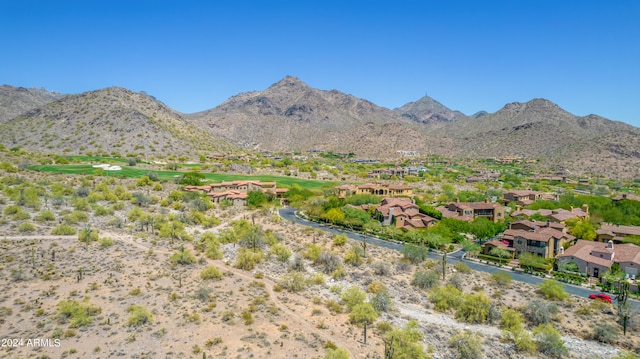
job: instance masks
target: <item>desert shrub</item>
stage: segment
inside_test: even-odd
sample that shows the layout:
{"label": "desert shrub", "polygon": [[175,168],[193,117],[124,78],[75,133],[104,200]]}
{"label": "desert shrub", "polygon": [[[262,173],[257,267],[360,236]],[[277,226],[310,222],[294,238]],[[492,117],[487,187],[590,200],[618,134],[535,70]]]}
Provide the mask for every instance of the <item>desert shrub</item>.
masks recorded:
{"label": "desert shrub", "polygon": [[458,271],[464,273],[470,272],[471,270],[471,268],[469,266],[462,262],[458,262],[454,264],[454,268]]}
{"label": "desert shrub", "polygon": [[272,245],[269,250],[269,253],[273,255],[281,262],[286,262],[290,258],[292,253],[291,252],[287,247],[285,244],[279,242]]}
{"label": "desert shrub", "polygon": [[336,253],[326,250],[322,250],[320,254],[313,263],[320,267],[321,271],[327,274],[331,273],[337,269],[341,265],[341,261],[340,257]]}
{"label": "desert shrub", "polygon": [[557,300],[561,301],[569,297],[565,291],[563,285],[555,280],[546,280],[540,285],[540,289],[545,298],[552,300]]}
{"label": "desert shrub", "polygon": [[453,286],[457,289],[462,290],[465,281],[460,273],[457,272],[455,273],[449,277],[448,284]]}
{"label": "desert shrub", "polygon": [[254,269],[257,264],[262,262],[264,255],[262,250],[258,249],[240,248],[238,251],[235,264],[233,265],[237,268],[245,270],[250,270]]}
{"label": "desert shrub", "polygon": [[410,244],[412,243],[408,243],[403,246],[402,253],[405,259],[407,259],[415,264],[423,261],[427,259],[428,253],[428,248],[420,245]]}
{"label": "desert shrub", "polygon": [[350,359],[349,352],[343,348],[328,348],[325,353],[325,359]]}
{"label": "desert shrub", "polygon": [[98,307],[92,306],[86,303],[82,303],[74,300],[62,300],[58,305],[58,317],[69,321],[71,327],[75,328],[91,324],[92,321],[95,316],[101,313],[101,309]]}
{"label": "desert shrub", "polygon": [[385,285],[381,282],[376,280],[373,280],[367,287],[367,292],[375,294],[382,291],[385,291],[386,289]]}
{"label": "desert shrub", "polygon": [[200,274],[201,279],[206,280],[210,280],[214,279],[217,280],[222,278],[222,273],[217,267],[213,266],[209,266],[201,271]]}
{"label": "desert shrub", "polygon": [[494,283],[498,286],[501,287],[507,287],[511,284],[512,280],[512,276],[508,273],[502,271],[498,271],[491,274],[491,278]]}
{"label": "desert shrub", "polygon": [[56,217],[54,213],[52,211],[48,210],[42,210],[35,218],[36,221],[40,222],[44,222],[55,221]]}
{"label": "desert shrub", "polygon": [[319,257],[323,250],[320,246],[314,244],[310,244],[304,253],[304,257],[310,260],[311,261],[315,261]]}
{"label": "desert shrub", "polygon": [[343,266],[339,266],[331,273],[331,277],[335,280],[339,280],[343,279],[346,275],[346,271]]}
{"label": "desert shrub", "polygon": [[344,262],[353,266],[357,266],[361,265],[364,261],[362,257],[363,253],[363,249],[358,246],[354,246],[346,252],[344,258]]}
{"label": "desert shrub", "polygon": [[70,214],[64,217],[66,223],[72,224],[76,224],[80,222],[86,222],[90,219],[87,213],[83,211],[79,210],[75,210]]}
{"label": "desert shrub", "polygon": [[99,238],[99,243],[101,248],[107,248],[115,244],[115,241],[111,238],[109,237]]}
{"label": "desert shrub", "polygon": [[328,308],[331,313],[335,315],[341,313],[343,309],[342,305],[338,302],[334,300],[327,300],[325,303],[326,307]]}
{"label": "desert shrub", "polygon": [[449,346],[452,348],[456,348],[458,352],[458,358],[465,359],[470,359],[481,358],[483,353],[481,339],[480,335],[467,330],[458,333],[449,340]]}
{"label": "desert shrub", "polygon": [[52,235],[72,235],[76,233],[76,229],[73,227],[66,224],[60,224],[52,229]]}
{"label": "desert shrub", "polygon": [[[412,321],[407,322],[403,328],[399,328],[393,327],[385,332],[384,339],[387,344],[387,350],[392,351],[393,358],[401,358],[426,359],[430,357],[425,352],[423,347],[419,342],[423,339],[423,335],[418,326],[417,322],[412,320]],[[388,351],[385,355],[390,354]]]}
{"label": "desert shrub", "polygon": [[132,305],[128,308],[129,316],[127,322],[128,326],[139,326],[152,323],[153,322],[153,318],[152,314],[143,307],[138,305]]}
{"label": "desert shrub", "polygon": [[456,318],[460,319],[466,322],[473,323],[482,323],[488,320],[491,308],[491,303],[488,297],[485,296],[481,291],[480,293],[468,294],[464,294],[462,301],[456,312]]}
{"label": "desert shrub", "polygon": [[99,237],[99,235],[98,231],[88,227],[83,229],[78,232],[78,239],[80,242],[87,243],[98,241]]}
{"label": "desert shrub", "polygon": [[370,302],[374,308],[378,312],[387,312],[391,310],[392,306],[392,302],[391,297],[387,291],[383,290],[376,293],[370,300]]}
{"label": "desert shrub", "polygon": [[434,305],[435,310],[442,312],[445,312],[450,309],[457,309],[462,302],[462,295],[461,291],[451,285],[445,286],[437,286],[433,288],[429,291],[429,299]]}
{"label": "desert shrub", "polygon": [[439,281],[439,275],[435,271],[432,270],[428,271],[416,271],[413,278],[411,282],[412,285],[422,289],[428,289],[433,287],[437,285]]}
{"label": "desert shrub", "polygon": [[243,320],[245,325],[249,325],[253,323],[254,321],[252,314],[250,311],[243,311],[241,314],[241,316]]}
{"label": "desert shrub", "polygon": [[292,270],[296,271],[303,272],[307,269],[305,269],[305,264],[303,259],[300,255],[296,253],[295,255],[294,253],[290,261],[289,268]]}
{"label": "desert shrub", "polygon": [[333,245],[338,246],[343,246],[347,243],[348,239],[346,235],[342,234],[338,235],[336,235],[333,239]]}
{"label": "desert shrub", "polygon": [[591,336],[592,339],[603,343],[612,343],[617,339],[617,335],[619,330],[617,326],[607,323],[603,323],[595,327],[593,332]]}
{"label": "desert shrub", "polygon": [[344,306],[350,311],[358,304],[363,303],[366,298],[366,293],[356,286],[351,286],[344,291],[341,295],[341,299]]}
{"label": "desert shrub", "polygon": [[374,263],[371,266],[374,273],[374,274],[378,275],[385,276],[389,275],[391,272],[391,268],[389,264],[385,262],[379,261]]}
{"label": "desert shrub", "polygon": [[302,291],[306,289],[308,285],[308,283],[303,273],[294,271],[288,273],[282,277],[278,283],[284,288],[294,293]]}
{"label": "desert shrub", "polygon": [[568,354],[568,350],[565,346],[560,333],[554,328],[552,324],[548,323],[546,324],[542,324],[533,328],[533,335],[537,342],[538,351],[553,358],[559,358]]}
{"label": "desert shrub", "polygon": [[513,309],[508,308],[504,308],[502,312],[500,324],[500,328],[506,331],[510,331],[520,329],[523,327],[523,318],[520,312]]}
{"label": "desert shrub", "polygon": [[543,299],[535,298],[527,303],[522,310],[524,317],[534,326],[542,324],[549,323],[554,315],[558,312],[557,306],[553,303],[544,301]]}
{"label": "desert shrub", "polygon": [[26,223],[21,223],[18,227],[18,231],[21,233],[29,233],[34,232],[36,228],[34,224],[29,222],[24,222]]}
{"label": "desert shrub", "polygon": [[184,265],[188,265],[192,264],[196,262],[196,258],[192,255],[190,251],[183,248],[181,248],[183,249],[179,252],[174,253],[171,257],[171,263],[175,265],[177,264]]}
{"label": "desert shrub", "polygon": [[536,342],[532,338],[529,332],[521,328],[519,329],[510,331],[509,334],[512,338],[516,347],[519,352],[527,353],[531,354],[535,352],[537,348]]}

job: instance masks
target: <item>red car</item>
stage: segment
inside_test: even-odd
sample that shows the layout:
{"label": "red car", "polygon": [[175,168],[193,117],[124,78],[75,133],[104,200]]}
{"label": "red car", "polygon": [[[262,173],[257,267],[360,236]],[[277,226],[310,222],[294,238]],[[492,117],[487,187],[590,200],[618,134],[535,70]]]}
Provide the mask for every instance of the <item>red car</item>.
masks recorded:
{"label": "red car", "polygon": [[589,297],[591,299],[597,299],[605,302],[612,303],[612,298],[608,295],[601,293],[599,294],[590,294]]}

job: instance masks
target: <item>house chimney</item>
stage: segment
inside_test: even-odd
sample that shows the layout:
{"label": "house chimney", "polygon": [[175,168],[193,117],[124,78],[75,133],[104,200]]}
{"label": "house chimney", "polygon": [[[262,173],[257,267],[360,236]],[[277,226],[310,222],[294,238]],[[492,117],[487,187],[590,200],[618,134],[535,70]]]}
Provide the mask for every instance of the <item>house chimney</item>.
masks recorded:
{"label": "house chimney", "polygon": [[459,197],[456,197],[456,201],[455,199],[456,203],[457,203],[461,202],[460,201]]}
{"label": "house chimney", "polygon": [[521,205],[516,205],[516,211],[521,211],[522,208]]}
{"label": "house chimney", "polygon": [[485,198],[484,201],[484,203],[488,203],[489,202],[488,198]]}
{"label": "house chimney", "polygon": [[605,248],[613,250],[614,246],[613,248],[613,241],[611,240],[610,239],[607,243],[607,247]]}
{"label": "house chimney", "polygon": [[570,206],[570,212],[573,213],[574,211],[574,207],[572,206]]}
{"label": "house chimney", "polygon": [[589,212],[589,208],[588,204],[583,204],[582,206],[582,210],[586,213],[588,214]]}
{"label": "house chimney", "polygon": [[546,226],[549,227],[550,227],[550,218],[547,218],[546,222]]}
{"label": "house chimney", "polygon": [[562,246],[560,246],[559,250],[561,255],[564,254],[564,247]]}

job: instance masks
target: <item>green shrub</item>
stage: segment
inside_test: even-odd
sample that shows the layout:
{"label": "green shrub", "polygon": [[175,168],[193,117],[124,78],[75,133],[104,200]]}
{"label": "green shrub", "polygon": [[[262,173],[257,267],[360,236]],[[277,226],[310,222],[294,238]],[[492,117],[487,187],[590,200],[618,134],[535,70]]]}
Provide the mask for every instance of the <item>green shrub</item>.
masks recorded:
{"label": "green shrub", "polygon": [[338,348],[332,349],[334,348],[328,348],[326,351],[325,355],[325,359],[350,359],[349,352],[343,348]]}
{"label": "green shrub", "polygon": [[540,285],[540,289],[546,299],[557,300],[561,301],[569,297],[565,291],[563,285],[555,280],[546,280]]}
{"label": "green shrub", "polygon": [[434,305],[435,310],[442,312],[445,312],[450,309],[457,309],[462,302],[462,294],[460,290],[451,285],[445,286],[437,286],[433,288],[429,291],[429,299]]}
{"label": "green shrub", "polygon": [[278,242],[271,246],[269,250],[269,253],[275,256],[280,262],[284,262],[288,261],[288,260],[292,254],[292,253],[287,247],[285,244]]}
{"label": "green shrub", "polygon": [[344,262],[353,266],[358,266],[362,264],[364,260],[362,259],[363,250],[362,248],[358,246],[354,246],[346,252],[344,258]]}
{"label": "green shrub", "polygon": [[348,239],[346,235],[342,234],[338,235],[336,235],[333,239],[333,244],[336,246],[343,246],[347,243]]}
{"label": "green shrub", "polygon": [[217,267],[213,266],[209,266],[201,271],[200,274],[201,279],[206,280],[211,280],[213,279],[218,280],[222,278],[222,273]]}
{"label": "green shrub", "polygon": [[466,322],[473,323],[483,323],[489,319],[491,304],[490,300],[481,291],[480,293],[468,294],[464,294],[462,301],[456,312],[456,318],[460,319]]}
{"label": "green shrub", "polygon": [[341,298],[342,302],[346,308],[350,311],[358,304],[363,303],[366,298],[366,293],[356,286],[353,286],[348,288],[341,294]]}
{"label": "green shrub", "polygon": [[36,228],[34,224],[33,223],[25,222],[26,223],[21,223],[18,227],[18,231],[21,233],[29,233],[34,232]]}
{"label": "green shrub", "polygon": [[308,284],[306,279],[303,274],[299,272],[294,271],[288,273],[284,276],[281,279],[278,283],[284,288],[285,288],[291,292],[299,292],[307,288]]}
{"label": "green shrub", "polygon": [[451,338],[449,342],[449,346],[457,349],[458,353],[458,358],[465,359],[472,359],[481,358],[483,355],[482,344],[480,335],[467,330],[460,332]]}
{"label": "green shrub", "polygon": [[39,222],[44,222],[55,221],[56,217],[54,213],[52,211],[48,210],[42,210],[35,218],[35,220]]}
{"label": "green shrub", "polygon": [[171,256],[171,263],[175,265],[177,264],[184,265],[188,265],[192,264],[196,262],[196,258],[191,254],[189,250],[184,250],[184,249],[179,252],[175,253]]}
{"label": "green shrub", "polygon": [[256,265],[262,261],[264,257],[263,250],[259,249],[240,248],[238,251],[235,264],[233,265],[237,268],[245,270],[250,270],[254,269]]}
{"label": "green shrub", "polygon": [[58,305],[58,317],[69,320],[71,327],[75,328],[91,324],[92,321],[95,316],[101,313],[101,308],[93,306],[73,300],[62,300]]}
{"label": "green shrub", "polygon": [[60,224],[52,229],[52,235],[73,235],[76,233],[76,229],[73,227],[66,224]]}
{"label": "green shrub", "polygon": [[546,323],[548,324],[542,324],[533,328],[533,335],[537,342],[538,351],[551,357],[558,358],[568,355],[568,351],[564,344],[560,333],[554,328],[552,324]]}
{"label": "green shrub", "polygon": [[428,256],[428,248],[424,246],[408,243],[403,246],[402,253],[405,259],[407,259],[415,264],[424,261]]}
{"label": "green shrub", "polygon": [[128,326],[139,326],[152,323],[153,321],[153,317],[151,313],[141,306],[135,305],[131,305],[128,309],[129,314],[130,314],[127,322]]}
{"label": "green shrub", "polygon": [[428,271],[416,271],[413,278],[411,282],[412,285],[422,289],[428,289],[433,287],[437,285],[439,281],[439,275],[435,271],[432,270]]}
{"label": "green shrub", "polygon": [[512,276],[508,273],[502,271],[498,271],[491,274],[491,279],[500,287],[507,287],[511,284],[512,280]]}

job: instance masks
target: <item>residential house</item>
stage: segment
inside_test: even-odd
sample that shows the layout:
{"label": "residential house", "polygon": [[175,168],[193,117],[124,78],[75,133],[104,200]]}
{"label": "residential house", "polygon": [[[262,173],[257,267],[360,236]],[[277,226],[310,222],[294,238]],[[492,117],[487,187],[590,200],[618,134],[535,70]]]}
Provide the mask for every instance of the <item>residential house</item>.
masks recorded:
{"label": "residential house", "polygon": [[634,195],[636,194],[626,193],[622,193],[612,198],[612,201],[616,201],[614,202],[625,200],[629,200],[640,201],[640,196]]}
{"label": "residential house", "polygon": [[568,210],[561,208],[551,210],[549,209],[529,210],[531,209],[520,209],[518,205],[515,211],[511,213],[511,217],[516,217],[523,216],[530,217],[536,214],[540,215],[548,219],[553,222],[561,223],[565,223],[569,219],[575,218],[582,219],[589,219],[589,209],[587,204],[583,204],[582,208],[576,208],[572,207]]}
{"label": "residential house", "polygon": [[185,186],[184,191],[190,192],[197,191],[201,191],[206,193],[211,198],[214,203],[218,203],[224,200],[230,200],[235,204],[246,204],[246,199],[249,191],[260,191],[264,193],[269,193],[273,195],[277,198],[282,198],[284,194],[289,190],[285,188],[277,188],[276,182],[265,182],[249,180],[247,181],[236,181],[216,183],[200,186]]}
{"label": "residential house", "polygon": [[484,246],[483,252],[489,254],[493,247],[499,247],[514,252],[515,255],[520,255],[524,253],[532,253],[547,258],[553,258],[562,252],[565,244],[574,241],[575,237],[566,232],[566,225],[549,221],[544,222],[523,220],[520,220],[510,224],[509,229],[506,230],[499,239],[487,242]]}
{"label": "residential house", "polygon": [[586,273],[589,276],[598,277],[603,273],[610,269],[613,263],[618,263],[623,270],[630,276],[634,278],[638,277],[640,266],[640,247],[633,244],[614,244],[613,241],[603,242],[596,242],[584,240],[578,240],[576,244],[570,247],[558,256],[558,264],[563,265],[572,262],[576,263],[580,272]]}
{"label": "residential house", "polygon": [[436,224],[438,220],[429,216],[419,212],[419,208],[410,198],[384,198],[381,203],[376,209],[376,214],[382,218],[382,225],[389,225],[393,224],[395,219],[395,224],[396,228],[403,228],[407,229],[418,228],[425,228]]}
{"label": "residential house", "polygon": [[453,218],[461,220],[471,221],[478,217],[483,217],[495,222],[503,220],[505,216],[505,207],[496,202],[490,202],[486,198],[484,202],[460,202],[458,201],[449,203],[445,206],[441,206],[435,209],[440,211],[445,218]]}
{"label": "residential house", "polygon": [[376,178],[378,179],[383,178],[387,178],[395,176],[399,178],[403,178],[407,173],[407,169],[400,167],[396,167],[392,168],[379,168],[375,169],[371,172],[367,173],[369,178]]}
{"label": "residential house", "polygon": [[351,195],[364,194],[378,195],[382,196],[401,197],[405,196],[409,197],[413,195],[411,187],[403,185],[388,185],[368,183],[361,185],[351,185],[345,184],[334,188],[338,190],[338,198],[345,198]]}
{"label": "residential house", "polygon": [[528,190],[512,190],[505,193],[503,199],[505,205],[506,205],[512,202],[518,204],[516,205],[524,206],[528,205],[538,200],[556,200],[555,196],[546,194],[543,192]]}
{"label": "residential house", "polygon": [[640,236],[640,227],[636,226],[615,225],[603,223],[600,227],[596,232],[597,236],[597,241],[602,242],[606,242],[610,240],[616,243],[622,243],[624,238],[630,236]]}

